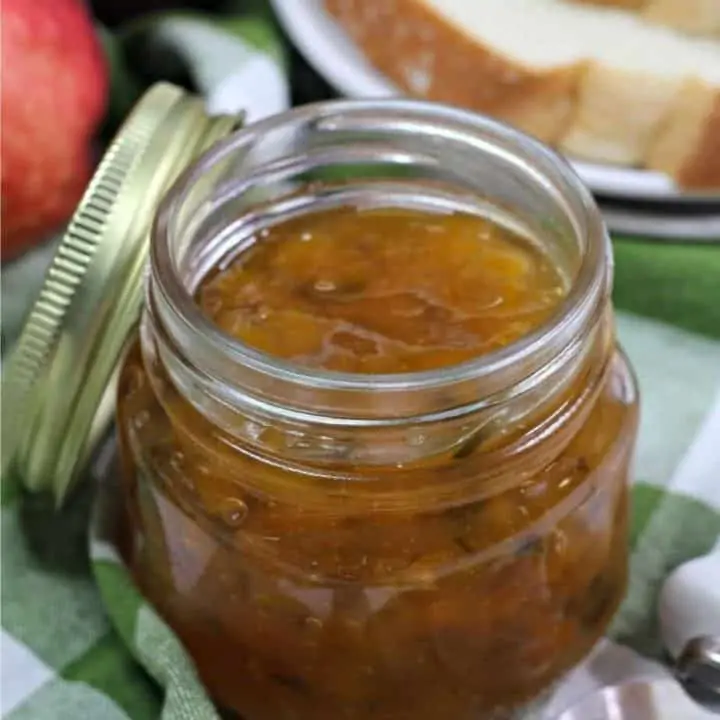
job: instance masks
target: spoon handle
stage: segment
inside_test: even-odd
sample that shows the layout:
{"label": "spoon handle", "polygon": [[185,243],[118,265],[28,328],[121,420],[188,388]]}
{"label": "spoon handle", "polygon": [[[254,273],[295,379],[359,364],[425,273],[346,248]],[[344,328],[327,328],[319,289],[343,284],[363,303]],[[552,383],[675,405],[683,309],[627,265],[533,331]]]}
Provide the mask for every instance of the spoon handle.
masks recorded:
{"label": "spoon handle", "polygon": [[675,661],[678,678],[685,684],[700,692],[706,700],[720,703],[720,541],[709,554],[683,564],[668,577],[661,592],[659,606],[659,616],[662,636],[666,648]]}

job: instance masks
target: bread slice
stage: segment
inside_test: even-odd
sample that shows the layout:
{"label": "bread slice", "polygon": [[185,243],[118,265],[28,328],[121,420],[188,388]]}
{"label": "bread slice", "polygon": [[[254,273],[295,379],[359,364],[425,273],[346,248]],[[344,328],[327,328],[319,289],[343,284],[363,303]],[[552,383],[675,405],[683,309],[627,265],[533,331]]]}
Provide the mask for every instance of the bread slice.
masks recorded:
{"label": "bread slice", "polygon": [[568,155],[620,165],[638,166],[642,164],[662,120],[670,111],[683,86],[682,78],[649,77],[642,72],[629,72],[594,63],[588,70],[580,85],[576,110],[568,129],[560,140],[559,147]]}
{"label": "bread slice", "polygon": [[649,150],[647,160],[647,167],[672,175],[681,186],[703,188],[717,188],[720,184],[720,96],[716,88],[696,80],[689,80],[684,86],[670,113],[666,117]]}
{"label": "bread slice", "polygon": [[[369,58],[387,76],[410,94],[463,106],[498,117],[580,158],[624,165],[644,165],[661,132],[667,137],[666,123],[684,97],[688,80],[700,81],[710,95],[720,95],[720,42],[690,37],[642,21],[635,13],[552,0],[324,0],[328,10],[336,17]],[[699,121],[703,128],[691,133],[683,153],[686,159],[673,161],[674,168],[686,167],[704,154],[704,147],[692,143],[710,143],[704,127],[712,118]],[[720,188],[720,170],[695,171],[677,176],[687,183]],[[685,127],[698,121],[675,120],[674,125]]]}
{"label": "bread slice", "polygon": [[704,35],[720,37],[720,0],[573,0],[571,1],[626,9],[642,13],[643,17],[648,21],[669,26],[691,34]]}
{"label": "bread slice", "polygon": [[421,0],[326,0],[326,7],[343,25],[375,65],[402,88],[412,94],[478,110],[513,123],[547,142],[557,141],[563,134],[574,108],[577,89],[586,67],[583,57],[571,57],[550,67],[537,67],[476,38],[473,32],[466,32],[432,3]]}

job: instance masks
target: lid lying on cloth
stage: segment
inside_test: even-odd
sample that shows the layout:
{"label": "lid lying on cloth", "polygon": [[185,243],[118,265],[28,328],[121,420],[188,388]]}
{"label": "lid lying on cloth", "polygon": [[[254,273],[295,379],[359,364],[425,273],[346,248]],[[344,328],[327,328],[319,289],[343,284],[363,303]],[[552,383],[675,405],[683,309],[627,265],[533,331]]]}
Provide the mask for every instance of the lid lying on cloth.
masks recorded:
{"label": "lid lying on cloth", "polygon": [[207,116],[201,99],[163,82],[152,87],[141,99],[107,150],[54,256],[37,299],[6,364],[2,378],[2,473],[14,472],[29,490],[51,490],[59,503],[65,496],[96,443],[111,421],[114,404],[114,376],[129,334],[136,324],[143,301],[143,286],[153,220],[159,201],[181,172],[200,154],[241,124],[239,118]]}

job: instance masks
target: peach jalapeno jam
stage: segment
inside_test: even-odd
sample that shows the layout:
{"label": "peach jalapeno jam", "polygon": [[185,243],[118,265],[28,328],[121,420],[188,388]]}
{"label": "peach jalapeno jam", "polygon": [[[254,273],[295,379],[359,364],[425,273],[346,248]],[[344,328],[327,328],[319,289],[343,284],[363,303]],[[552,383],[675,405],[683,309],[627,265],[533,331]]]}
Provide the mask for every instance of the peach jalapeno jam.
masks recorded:
{"label": "peach jalapeno jam", "polygon": [[138,336],[121,369],[118,409],[127,514],[127,554],[138,584],[186,645],[214,701],[248,720],[474,720],[524,717],[601,636],[622,597],[626,579],[627,474],[638,421],[634,379],[613,338],[609,244],[593,201],[561,160],[534,141],[501,125],[461,111],[404,100],[312,105],[248,127],[214,148],[181,178],[160,208],[153,232],[148,299]]}

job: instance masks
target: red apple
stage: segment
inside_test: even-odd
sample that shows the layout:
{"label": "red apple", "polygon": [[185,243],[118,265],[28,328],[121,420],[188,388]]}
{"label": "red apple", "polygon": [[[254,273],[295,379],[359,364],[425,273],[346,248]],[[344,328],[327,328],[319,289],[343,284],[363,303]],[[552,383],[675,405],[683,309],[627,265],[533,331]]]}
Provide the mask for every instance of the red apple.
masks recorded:
{"label": "red apple", "polygon": [[104,113],[108,88],[107,73],[103,53],[90,18],[82,0],[1,0],[0,19],[2,79],[0,86],[2,189],[1,227],[2,257],[4,261],[45,238],[67,220],[81,197],[92,168],[92,138]]}

